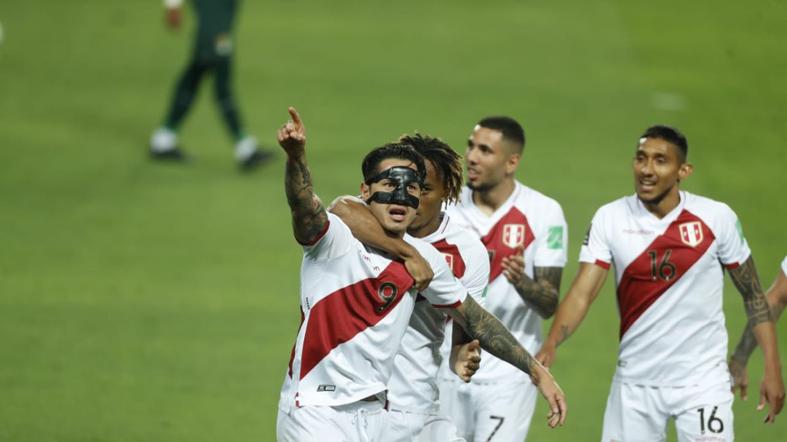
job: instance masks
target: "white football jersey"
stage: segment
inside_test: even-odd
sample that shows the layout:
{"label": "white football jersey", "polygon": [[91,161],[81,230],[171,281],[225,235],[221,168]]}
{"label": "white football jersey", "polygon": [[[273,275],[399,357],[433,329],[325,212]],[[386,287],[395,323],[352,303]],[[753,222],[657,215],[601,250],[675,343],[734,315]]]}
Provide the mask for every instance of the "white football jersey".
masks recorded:
{"label": "white football jersey", "polygon": [[[499,319],[529,353],[534,354],[542,344],[542,320],[538,313],[529,307],[502,273],[502,259],[524,249],[525,274],[532,278],[534,273],[534,267],[562,267],[566,264],[567,227],[561,207],[556,201],[516,181],[514,191],[507,201],[489,217],[473,203],[471,190],[465,186],[458,204],[449,206],[447,213],[459,224],[475,232],[487,249],[490,266],[489,284],[485,301],[485,308]],[[472,382],[488,383],[493,382],[522,383],[530,381],[526,374],[509,364],[485,352],[482,357],[480,368],[472,378]],[[454,375],[444,361],[440,376],[449,379]]]}
{"label": "white football jersey", "polygon": [[786,277],[787,275],[787,255],[783,261],[782,260],[781,267],[782,272]]}
{"label": "white football jersey", "polygon": [[[439,407],[437,400],[439,395],[436,376],[442,359],[440,348],[443,341],[451,341],[451,336],[444,338],[445,323],[448,317],[443,311],[434,308],[421,296],[417,296],[415,308],[395,361],[389,387],[388,397],[390,409],[428,413],[436,412]],[[487,251],[476,235],[456,225],[449,216],[444,214],[442,222],[436,231],[421,239],[432,244],[444,257],[454,276],[458,278],[467,291],[482,306],[489,275],[489,263]]]}
{"label": "white football jersey", "polygon": [[[302,319],[280,396],[279,409],[288,410],[295,406],[325,405],[330,406],[348,404],[385,391],[394,360],[414,307],[417,294],[413,286],[413,281],[403,264],[365,246],[353,237],[348,227],[336,215],[328,214],[329,222],[323,235],[312,245],[305,245],[301,273],[301,289],[300,300]],[[466,290],[451,273],[442,254],[426,242],[412,237],[404,237],[429,263],[434,271],[434,278],[422,296],[435,307],[455,307],[465,299]]]}
{"label": "white football jersey", "polygon": [[729,378],[726,365],[727,335],[722,307],[723,267],[735,268],[749,258],[750,252],[735,214],[726,204],[685,192],[680,192],[680,204],[662,220],[648,212],[636,195],[627,196],[601,207],[595,215],[580,253],[580,261],[607,267],[614,263],[620,319],[620,346],[616,377],[624,382],[656,386],[688,386],[712,376],[722,381]]}

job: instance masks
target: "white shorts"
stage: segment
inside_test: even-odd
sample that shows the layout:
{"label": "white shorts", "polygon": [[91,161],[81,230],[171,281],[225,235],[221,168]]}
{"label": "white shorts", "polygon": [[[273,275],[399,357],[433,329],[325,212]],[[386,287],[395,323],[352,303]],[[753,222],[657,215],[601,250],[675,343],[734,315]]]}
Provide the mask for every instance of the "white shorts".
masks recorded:
{"label": "white shorts", "polygon": [[402,411],[393,409],[388,412],[387,422],[383,434],[383,441],[388,442],[465,442],[465,440],[457,435],[457,430],[449,417],[436,414]]}
{"label": "white shorts", "polygon": [[381,431],[384,427],[387,413],[381,402],[371,402],[359,401],[351,404],[339,406],[310,406],[294,408],[287,412],[279,410],[277,417],[277,442],[376,442],[381,441]]}
{"label": "white shorts", "polygon": [[657,387],[636,385],[613,380],[604,417],[602,442],[662,442],[666,440],[666,428],[669,418],[674,418],[679,442],[730,442],[734,441],[731,385],[729,381],[711,382],[704,385],[681,387]]}
{"label": "white shorts", "polygon": [[469,442],[522,442],[527,435],[535,408],[538,389],[531,383],[517,383],[513,384],[497,383],[466,383],[450,380],[440,380],[440,395],[441,413],[450,417],[456,426],[459,435]]}

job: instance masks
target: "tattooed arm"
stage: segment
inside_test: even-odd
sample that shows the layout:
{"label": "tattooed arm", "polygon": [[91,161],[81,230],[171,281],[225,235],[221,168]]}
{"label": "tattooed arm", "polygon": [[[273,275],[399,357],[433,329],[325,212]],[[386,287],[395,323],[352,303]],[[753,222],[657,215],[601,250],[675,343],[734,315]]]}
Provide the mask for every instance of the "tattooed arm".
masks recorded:
{"label": "tattooed arm", "polygon": [[448,311],[457,325],[461,326],[471,338],[478,340],[482,348],[491,354],[513,365],[530,376],[532,381],[538,388],[550,405],[551,412],[548,417],[550,427],[554,427],[564,422],[567,411],[564,394],[547,369],[532,357],[496,317],[481,307],[472,297],[468,296],[462,304]]}
{"label": "tattooed arm", "polygon": [[536,356],[538,360],[548,367],[553,364],[557,347],[561,344],[575,331],[586,315],[592,303],[596,298],[604,283],[609,270],[594,264],[581,262],[579,270],[568,292],[558,308],[549,333],[541,349]]}
{"label": "tattooed arm", "polygon": [[[778,320],[787,303],[787,276],[781,271],[778,276],[766,294],[766,300],[771,311],[771,315],[774,321]],[[749,321],[746,326],[739,342],[732,357],[744,367],[745,367],[754,349],[758,345],[752,330],[753,323]]]}
{"label": "tattooed arm", "polygon": [[753,258],[749,257],[742,265],[728,272],[736,287],[743,297],[749,325],[756,340],[763,351],[765,366],[765,374],[761,385],[759,409],[762,409],[767,401],[770,408],[765,420],[766,423],[774,421],[775,417],[783,407],[785,394],[774,324],[769,306],[760,284]]}
{"label": "tattooed arm", "polygon": [[535,310],[542,318],[547,319],[554,315],[558,305],[559,293],[562,271],[562,267],[534,267],[534,278],[528,277],[525,273],[524,259],[521,253],[503,258],[502,262],[503,272],[507,279],[514,287],[525,303]]}
{"label": "tattooed arm", "polygon": [[292,119],[280,128],[277,135],[279,144],[287,154],[287,159],[285,173],[285,191],[291,211],[293,229],[296,240],[302,244],[312,244],[324,229],[328,221],[327,214],[320,200],[314,192],[312,180],[306,160],[305,150],[306,138],[304,125],[298,113],[294,108],[290,106],[289,112]]}

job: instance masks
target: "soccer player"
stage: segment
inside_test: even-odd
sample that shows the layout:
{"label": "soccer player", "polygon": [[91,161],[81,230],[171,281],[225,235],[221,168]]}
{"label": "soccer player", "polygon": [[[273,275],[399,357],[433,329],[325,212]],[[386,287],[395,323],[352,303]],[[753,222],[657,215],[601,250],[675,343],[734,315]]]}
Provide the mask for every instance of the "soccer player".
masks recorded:
{"label": "soccer player", "polygon": [[[752,323],[748,322],[745,328],[742,336],[729,362],[730,371],[733,377],[733,390],[740,388],[741,399],[747,400],[748,377],[746,366],[751,355],[757,344],[755,337],[752,331]],[[781,268],[779,273],[766,295],[767,301],[774,321],[777,321],[781,314],[787,304],[787,257],[781,262]],[[757,409],[762,409],[765,405],[761,398]]]}
{"label": "soccer player", "polygon": [[[475,333],[480,342],[489,343],[488,348],[530,375],[550,404],[549,424],[553,427],[564,422],[566,409],[564,397],[551,375],[521,347],[496,319],[483,310],[452,275],[443,256],[428,243],[409,236],[410,256],[422,255],[435,273],[427,288],[415,286],[403,263],[356,240],[341,219],[326,212],[314,191],[305,155],[306,131],[297,112],[290,107],[291,120],[279,130],[278,140],[286,154],[285,187],[295,238],[304,247],[300,299],[302,320],[280,396],[277,430],[277,440],[299,442],[334,440],[353,441],[380,440],[385,417],[383,406],[394,359],[414,308],[418,291],[431,304],[446,309],[459,324]],[[425,168],[422,157],[408,145],[390,144],[371,151],[363,161],[361,195],[386,233],[400,240],[415,217]]]}
{"label": "soccer player", "polygon": [[617,365],[605,411],[602,441],[664,441],[668,418],[674,417],[679,441],[733,441],[732,393],[726,361],[727,337],[722,307],[723,272],[725,267],[741,294],[755,336],[765,353],[765,373],[761,393],[770,406],[769,422],[783,406],[784,390],[773,322],[760,286],[751,254],[735,213],[725,204],[680,190],[678,185],[692,174],[693,168],[687,161],[688,144],[684,135],[674,128],[657,125],[647,129],[639,140],[633,162],[635,194],[621,198],[603,206],[596,212],[580,253],[580,269],[558,310],[547,338],[537,357],[548,366],[554,361],[556,348],[576,330],[605,281],[610,266],[614,264],[620,318],[620,346]]}
{"label": "soccer player", "polygon": [[[176,84],[168,112],[162,126],[153,132],[150,142],[150,154],[153,159],[182,161],[186,158],[178,143],[177,131],[191,107],[202,80],[207,73],[214,74],[214,85],[215,99],[227,127],[235,142],[235,157],[240,169],[244,171],[252,170],[270,157],[271,153],[260,149],[255,138],[246,134],[243,129],[239,111],[231,87],[231,73],[233,46],[232,29],[239,0],[191,0],[198,19],[198,24],[191,58]],[[181,22],[183,0],[164,0],[166,11],[166,21],[171,28],[178,29]]]}
{"label": "soccer player", "polygon": [[[386,441],[461,441],[452,422],[446,417],[439,414],[437,374],[442,358],[440,348],[444,338],[445,323],[448,318],[444,312],[431,306],[419,297],[395,360],[391,379],[388,384],[389,423],[385,431]],[[482,304],[488,282],[489,262],[486,249],[477,237],[471,232],[456,226],[442,210],[442,204],[457,201],[462,185],[462,158],[447,144],[436,138],[417,135],[400,137],[399,142],[414,147],[425,159],[426,175],[415,219],[408,229],[408,234],[428,242],[444,255],[454,276],[458,278],[469,294]],[[381,247],[385,238],[382,228],[364,204],[345,197],[337,201],[330,210],[341,218],[350,228],[354,236],[366,244]],[[478,367],[480,342],[476,340],[466,344],[467,338],[462,333],[457,339],[451,369],[464,380],[468,382]]]}
{"label": "soccer player", "polygon": [[[562,269],[566,261],[567,226],[560,206],[556,201],[517,181],[515,175],[525,144],[525,134],[520,124],[510,117],[488,117],[477,123],[469,137],[465,156],[467,179],[457,204],[448,207],[447,214],[453,221],[470,229],[480,238],[488,252],[491,268],[485,307],[500,320],[526,349],[535,352],[541,344],[541,321],[553,314],[557,306]],[[450,416],[457,426],[460,434],[469,441],[521,441],[526,437],[535,408],[537,393],[529,378],[510,365],[492,355],[485,355],[470,383],[463,383],[451,374],[446,364],[440,369],[440,410]]]}

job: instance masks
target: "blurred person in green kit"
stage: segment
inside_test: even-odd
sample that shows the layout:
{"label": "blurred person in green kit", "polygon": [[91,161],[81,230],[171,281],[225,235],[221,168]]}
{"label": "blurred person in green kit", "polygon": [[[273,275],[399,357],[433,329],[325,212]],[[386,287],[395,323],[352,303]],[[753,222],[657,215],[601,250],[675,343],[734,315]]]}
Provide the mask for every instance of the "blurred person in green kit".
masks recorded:
{"label": "blurred person in green kit", "polygon": [[[271,157],[271,153],[260,149],[255,138],[244,132],[238,107],[231,90],[231,73],[233,46],[232,29],[240,0],[191,0],[198,22],[194,40],[193,52],[191,58],[177,81],[167,114],[162,125],[152,133],[150,144],[150,154],[153,159],[183,161],[186,157],[179,144],[177,132],[193,103],[202,80],[206,74],[212,73],[214,77],[214,95],[223,119],[235,143],[235,158],[241,170],[251,170]],[[166,22],[171,29],[179,29],[182,21],[182,0],[163,0],[166,11]]]}

